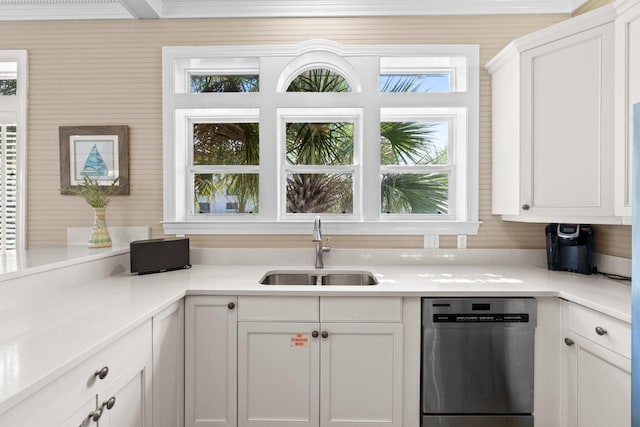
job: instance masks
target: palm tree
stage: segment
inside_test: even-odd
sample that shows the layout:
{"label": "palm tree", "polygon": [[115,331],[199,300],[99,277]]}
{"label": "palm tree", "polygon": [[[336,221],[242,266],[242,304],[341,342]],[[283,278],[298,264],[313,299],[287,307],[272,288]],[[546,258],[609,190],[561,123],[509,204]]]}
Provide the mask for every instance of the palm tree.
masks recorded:
{"label": "palm tree", "polygon": [[5,96],[16,95],[17,84],[17,80],[13,79],[0,79],[0,96]]}
{"label": "palm tree", "polygon": [[[288,123],[286,131],[286,158],[289,165],[348,165],[353,163],[353,124],[348,122],[325,122],[321,123]],[[387,213],[422,213],[431,214],[448,212],[448,175],[436,173],[408,173],[383,173],[381,179],[381,211]],[[259,165],[258,123],[223,124],[195,124],[194,129],[194,164]],[[287,211],[298,213],[348,213],[353,211],[353,184],[351,174],[329,173],[290,173],[286,180]],[[383,122],[380,129],[381,165],[446,165],[448,153],[446,148],[438,149],[434,143],[433,124],[424,122]],[[237,203],[237,212],[246,212],[249,208],[258,209],[258,180],[255,174],[199,174],[195,181],[196,195],[210,196],[221,194]],[[319,68],[303,72],[290,83],[287,92],[348,92],[352,89],[343,76],[328,69]],[[191,89],[201,91],[257,91],[257,78],[253,84],[246,76],[231,76],[211,78],[205,76],[193,81]],[[409,92],[417,90],[420,82],[416,76],[396,76],[385,80],[381,92]]]}
{"label": "palm tree", "polygon": [[[381,211],[385,213],[413,213],[432,214],[448,212],[448,178],[446,174],[424,173],[383,173],[381,181]],[[430,123],[412,122],[382,122],[381,127],[381,165],[433,165],[446,164],[448,159],[448,149],[438,149],[433,143],[433,136],[434,132]]]}
{"label": "palm tree", "polygon": [[[195,123],[194,128],[194,142],[193,147],[194,165],[259,165],[259,136],[257,123]],[[198,196],[210,198],[217,194],[227,198],[237,213],[254,212],[258,209],[258,176],[253,174],[230,173],[232,174],[196,174],[194,183],[195,189],[194,202],[198,204]]]}
{"label": "palm tree", "polygon": [[339,175],[309,174],[294,174],[287,178],[287,211],[293,213],[324,213],[328,212],[337,213],[342,213],[351,212],[353,203],[352,196],[352,185],[351,180]]}
{"label": "palm tree", "polygon": [[201,76],[192,76],[191,81],[191,93],[224,92],[257,92],[259,89],[259,80],[257,75],[248,75],[244,76],[238,75],[205,75]]}
{"label": "palm tree", "polygon": [[351,90],[349,83],[345,80],[343,76],[328,69],[319,68],[306,71],[297,76],[290,84],[286,92],[350,92]]}
{"label": "palm tree", "polygon": [[[287,130],[287,157],[290,164],[311,164],[316,165],[351,164],[353,154],[353,127],[347,127],[337,123],[296,123],[290,124]],[[387,213],[422,213],[431,214],[448,212],[448,178],[446,174],[384,173],[381,180],[381,211]],[[447,149],[437,149],[433,141],[434,133],[431,123],[411,122],[383,122],[381,126],[381,165],[414,165],[447,164]],[[344,203],[352,203],[353,193],[351,183],[336,182],[335,176],[315,174],[302,178],[296,175],[287,179],[287,207],[289,212],[349,212],[353,209]],[[315,69],[304,72],[291,83],[288,91],[311,92],[331,91],[336,92],[351,91],[343,76],[326,69]],[[420,82],[417,76],[396,76],[385,80],[381,92],[410,92],[418,90]],[[329,189],[334,197],[328,196]],[[342,205],[334,206],[339,200]]]}

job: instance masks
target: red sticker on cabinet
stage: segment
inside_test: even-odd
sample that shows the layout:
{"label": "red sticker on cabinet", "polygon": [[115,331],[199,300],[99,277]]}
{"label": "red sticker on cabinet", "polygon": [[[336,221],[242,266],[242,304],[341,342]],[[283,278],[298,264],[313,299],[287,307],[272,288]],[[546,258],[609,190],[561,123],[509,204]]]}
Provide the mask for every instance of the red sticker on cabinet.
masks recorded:
{"label": "red sticker on cabinet", "polygon": [[298,333],[293,335],[292,335],[290,339],[290,346],[293,347],[304,347],[308,344],[309,340],[308,335]]}

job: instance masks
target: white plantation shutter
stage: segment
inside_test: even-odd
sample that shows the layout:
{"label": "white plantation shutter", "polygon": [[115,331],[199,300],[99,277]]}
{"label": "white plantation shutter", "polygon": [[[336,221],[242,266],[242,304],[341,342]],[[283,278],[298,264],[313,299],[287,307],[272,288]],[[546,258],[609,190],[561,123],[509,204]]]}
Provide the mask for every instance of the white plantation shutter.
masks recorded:
{"label": "white plantation shutter", "polygon": [[[26,146],[27,90],[28,86],[27,65],[27,52],[23,50],[0,50],[0,80],[5,85],[0,85],[0,128],[0,252],[25,248],[26,225],[25,220],[25,199],[26,177],[25,170]],[[11,81],[15,82],[12,86]]]}
{"label": "white plantation shutter", "polygon": [[17,191],[18,187],[17,182],[17,128],[16,124],[4,123],[0,123],[0,250],[11,250],[16,249],[17,215]]}

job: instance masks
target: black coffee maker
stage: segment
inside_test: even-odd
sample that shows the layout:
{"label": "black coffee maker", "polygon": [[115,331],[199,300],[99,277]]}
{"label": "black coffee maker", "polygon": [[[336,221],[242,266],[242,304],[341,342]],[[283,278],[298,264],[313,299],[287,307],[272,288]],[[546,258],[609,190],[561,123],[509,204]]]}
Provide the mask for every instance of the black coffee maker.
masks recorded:
{"label": "black coffee maker", "polygon": [[553,223],[547,225],[545,229],[548,270],[569,271],[584,274],[592,274],[593,270],[593,258],[594,230],[590,225],[580,224],[573,224]]}

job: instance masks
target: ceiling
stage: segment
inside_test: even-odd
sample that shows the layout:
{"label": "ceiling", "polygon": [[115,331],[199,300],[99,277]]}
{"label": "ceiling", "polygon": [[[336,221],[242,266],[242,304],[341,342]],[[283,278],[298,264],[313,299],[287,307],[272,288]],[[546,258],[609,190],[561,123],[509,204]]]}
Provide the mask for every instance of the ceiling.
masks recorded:
{"label": "ceiling", "polygon": [[0,0],[0,21],[29,20],[95,19],[157,19],[190,18],[255,17],[309,17],[332,16],[386,16],[453,15],[515,14],[538,13],[571,13],[586,0]]}

